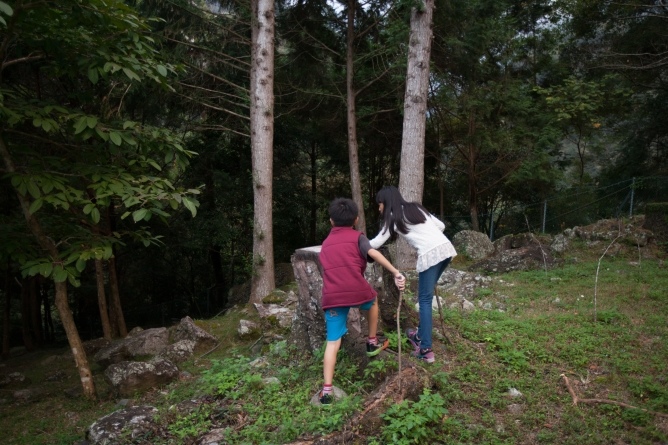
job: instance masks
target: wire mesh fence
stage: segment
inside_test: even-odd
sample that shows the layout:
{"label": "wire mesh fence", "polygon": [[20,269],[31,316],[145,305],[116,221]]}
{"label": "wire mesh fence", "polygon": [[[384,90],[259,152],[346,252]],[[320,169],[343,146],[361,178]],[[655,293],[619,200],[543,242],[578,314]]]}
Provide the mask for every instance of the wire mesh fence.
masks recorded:
{"label": "wire mesh fence", "polygon": [[[668,201],[668,176],[653,176],[627,179],[612,184],[602,185],[597,184],[567,188],[556,194],[528,203],[500,203],[493,212],[479,214],[480,229],[489,235],[492,240],[508,234],[527,232],[555,234],[572,227],[591,224],[602,219],[629,217],[644,213],[647,203]],[[470,223],[470,216],[450,215],[443,218],[451,222],[451,231],[455,232]]]}

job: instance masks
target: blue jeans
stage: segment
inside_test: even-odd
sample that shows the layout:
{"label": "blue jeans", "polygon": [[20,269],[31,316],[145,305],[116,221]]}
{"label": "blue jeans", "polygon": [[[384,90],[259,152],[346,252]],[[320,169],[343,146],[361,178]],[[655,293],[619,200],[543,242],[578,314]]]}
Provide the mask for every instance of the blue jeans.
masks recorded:
{"label": "blue jeans", "polygon": [[420,340],[420,347],[423,349],[432,348],[432,304],[435,288],[438,280],[450,262],[452,258],[448,258],[418,274],[418,288],[419,318],[420,320],[417,334]]}

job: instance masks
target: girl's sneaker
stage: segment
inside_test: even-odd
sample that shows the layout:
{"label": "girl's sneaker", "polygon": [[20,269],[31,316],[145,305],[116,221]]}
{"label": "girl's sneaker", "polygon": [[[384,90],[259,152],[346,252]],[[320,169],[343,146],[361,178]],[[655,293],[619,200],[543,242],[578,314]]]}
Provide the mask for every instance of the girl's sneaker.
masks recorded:
{"label": "girl's sneaker", "polygon": [[417,336],[417,329],[410,328],[406,330],[406,335],[409,341],[413,347],[414,349],[414,353],[415,353],[419,352],[420,346],[420,341]]}
{"label": "girl's sneaker", "polygon": [[333,401],[333,398],[331,394],[323,394],[323,392],[321,390],[319,400],[322,406],[323,405],[331,405]]}
{"label": "girl's sneaker", "polygon": [[435,360],[435,356],[431,348],[423,349],[419,348],[414,351],[412,355],[420,360],[422,360],[426,362],[427,363],[434,363]]}
{"label": "girl's sneaker", "polygon": [[367,356],[372,357],[378,355],[382,350],[386,349],[389,345],[389,339],[384,338],[380,337],[378,339],[378,343],[373,345],[367,342],[366,344]]}

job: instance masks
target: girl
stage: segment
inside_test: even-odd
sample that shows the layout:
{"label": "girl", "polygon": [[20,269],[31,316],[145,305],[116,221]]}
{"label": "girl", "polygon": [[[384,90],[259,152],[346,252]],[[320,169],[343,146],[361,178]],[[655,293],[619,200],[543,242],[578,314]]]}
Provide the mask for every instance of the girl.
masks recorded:
{"label": "girl", "polygon": [[392,186],[385,186],[378,192],[376,198],[381,215],[382,227],[378,235],[370,241],[372,248],[377,249],[389,239],[395,239],[397,234],[404,237],[411,246],[416,249],[418,255],[416,269],[419,273],[418,277],[419,325],[417,329],[408,329],[406,333],[409,340],[415,349],[413,355],[428,363],[433,363],[435,358],[432,348],[432,298],[435,287],[439,278],[452,259],[457,254],[452,244],[443,233],[445,227],[443,223],[432,215],[419,203],[405,201],[396,187]]}

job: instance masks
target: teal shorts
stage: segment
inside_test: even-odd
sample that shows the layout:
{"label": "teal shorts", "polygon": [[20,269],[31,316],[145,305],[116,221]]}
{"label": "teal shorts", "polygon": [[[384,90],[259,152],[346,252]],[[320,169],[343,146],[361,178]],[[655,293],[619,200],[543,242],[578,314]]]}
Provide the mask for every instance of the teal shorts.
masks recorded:
{"label": "teal shorts", "polygon": [[[326,341],[336,341],[342,338],[347,332],[347,317],[351,307],[336,307],[336,308],[325,309],[326,337]],[[376,300],[375,299],[356,307],[362,310],[368,310],[375,304]]]}

